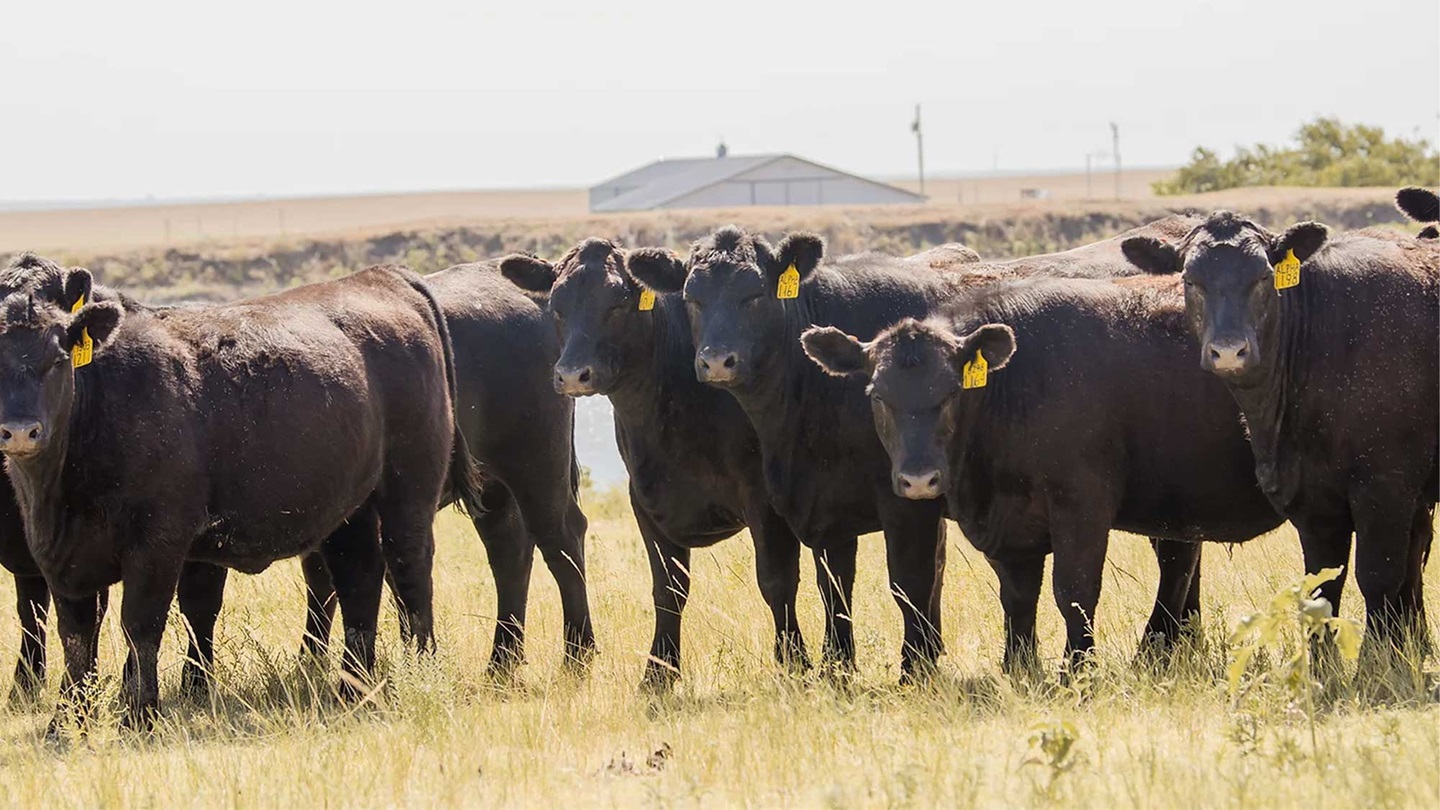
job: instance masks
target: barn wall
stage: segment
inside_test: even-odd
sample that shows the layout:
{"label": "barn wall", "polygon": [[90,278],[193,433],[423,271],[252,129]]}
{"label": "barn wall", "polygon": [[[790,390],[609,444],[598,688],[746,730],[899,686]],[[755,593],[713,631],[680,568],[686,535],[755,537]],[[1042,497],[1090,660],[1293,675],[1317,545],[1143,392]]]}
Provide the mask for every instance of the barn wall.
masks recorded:
{"label": "barn wall", "polygon": [[617,197],[634,189],[634,186],[625,187],[617,186],[596,186],[589,189],[589,206],[593,210],[596,205]]}
{"label": "barn wall", "polygon": [[748,175],[720,183],[677,199],[661,207],[670,208],[735,207],[753,205],[830,205],[915,204],[914,198],[902,192],[837,173],[820,174],[810,166],[810,175],[791,179],[752,179]]}

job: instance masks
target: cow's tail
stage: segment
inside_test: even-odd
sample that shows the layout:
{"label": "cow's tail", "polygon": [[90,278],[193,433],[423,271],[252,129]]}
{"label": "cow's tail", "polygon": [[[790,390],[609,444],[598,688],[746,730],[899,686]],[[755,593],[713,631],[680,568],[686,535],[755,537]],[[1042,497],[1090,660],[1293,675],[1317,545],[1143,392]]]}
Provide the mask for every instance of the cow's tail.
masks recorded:
{"label": "cow's tail", "polygon": [[451,406],[453,435],[451,455],[447,479],[447,490],[441,502],[449,502],[473,517],[484,513],[481,498],[483,478],[478,464],[470,453],[466,439],[460,429],[457,373],[447,320],[433,292],[420,276],[412,272],[406,272],[406,279],[427,301],[431,309],[442,344],[448,392]]}

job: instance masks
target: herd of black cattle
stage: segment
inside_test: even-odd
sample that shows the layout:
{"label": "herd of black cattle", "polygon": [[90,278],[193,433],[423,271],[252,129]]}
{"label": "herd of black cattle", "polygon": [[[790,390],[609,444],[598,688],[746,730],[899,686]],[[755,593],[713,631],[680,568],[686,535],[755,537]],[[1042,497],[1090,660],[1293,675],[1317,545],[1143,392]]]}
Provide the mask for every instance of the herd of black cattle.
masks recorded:
{"label": "herd of black cattle", "polygon": [[[855,661],[850,605],[859,534],[883,531],[892,592],[904,615],[903,677],[922,674],[942,652],[940,604],[948,516],[996,570],[1005,615],[1005,667],[1033,664],[1043,561],[1054,554],[1054,597],[1066,623],[1068,663],[1087,654],[1111,529],[1151,536],[1161,575],[1143,643],[1164,650],[1199,616],[1200,541],[1243,542],[1290,520],[1298,530],[1307,571],[1347,565],[1355,536],[1354,574],[1366,604],[1368,646],[1426,635],[1422,588],[1440,482],[1440,239],[1433,224],[1416,236],[1380,228],[1340,234],[1308,221],[1276,234],[1230,212],[1205,217],[1171,216],[1117,237],[1062,253],[992,263],[955,244],[901,259],[870,253],[825,260],[821,238],[796,232],[775,245],[731,226],[693,244],[688,256],[587,238],[554,263],[527,254],[454,267],[423,278],[391,265],[257,299],[216,306],[151,307],[31,253],[18,256],[0,276],[0,434],[10,486],[0,501],[0,561],[14,574],[22,636],[15,691],[34,694],[45,678],[45,625],[52,597],[66,663],[59,720],[85,716],[109,585],[123,583],[125,721],[147,727],[158,704],[157,657],[170,604],[176,597],[191,632],[182,688],[206,689],[227,568],[256,573],[278,559],[300,555],[309,593],[304,647],[323,655],[337,602],[344,620],[346,691],[363,686],[372,666],[382,583],[390,583],[407,646],[432,649],[433,513],[452,502],[468,511],[485,545],[499,595],[491,670],[504,677],[520,660],[533,552],[538,546],[562,593],[566,662],[581,668],[597,650],[588,604],[571,396],[607,395],[652,576],[656,631],[643,683],[664,690],[677,678],[691,553],[749,528],[761,592],[774,617],[776,660],[801,669],[810,662],[795,616],[801,544],[813,550],[825,618],[824,661],[842,669]],[[1440,222],[1436,194],[1405,188],[1397,202],[1417,222]],[[1321,587],[1336,606],[1344,577]]]}

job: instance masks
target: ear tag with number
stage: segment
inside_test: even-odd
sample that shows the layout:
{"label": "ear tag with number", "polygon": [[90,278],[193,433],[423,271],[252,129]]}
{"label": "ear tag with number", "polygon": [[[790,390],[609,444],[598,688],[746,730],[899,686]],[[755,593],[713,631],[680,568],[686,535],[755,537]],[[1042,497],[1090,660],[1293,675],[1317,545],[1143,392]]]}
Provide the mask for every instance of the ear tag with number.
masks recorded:
{"label": "ear tag with number", "polygon": [[800,283],[800,274],[793,263],[779,277],[776,296],[779,299],[793,299],[798,298]]}
{"label": "ear tag with number", "polygon": [[986,386],[988,378],[988,364],[980,351],[976,350],[974,359],[965,364],[962,371],[962,389],[968,389],[982,388]]}
{"label": "ear tag with number", "polygon": [[654,308],[656,300],[656,295],[652,290],[646,289],[642,289],[640,293],[638,308],[639,311],[650,311]]}
{"label": "ear tag with number", "polygon": [[1300,270],[1301,262],[1294,254],[1293,249],[1287,251],[1286,257],[1274,266],[1274,285],[1277,290],[1281,290],[1298,286],[1300,282]]}
{"label": "ear tag with number", "polygon": [[[93,358],[93,341],[88,332],[88,328],[82,331],[82,338],[76,345],[71,348],[72,368],[77,369],[91,363]],[[77,312],[86,304],[83,294],[72,307],[72,313]]]}

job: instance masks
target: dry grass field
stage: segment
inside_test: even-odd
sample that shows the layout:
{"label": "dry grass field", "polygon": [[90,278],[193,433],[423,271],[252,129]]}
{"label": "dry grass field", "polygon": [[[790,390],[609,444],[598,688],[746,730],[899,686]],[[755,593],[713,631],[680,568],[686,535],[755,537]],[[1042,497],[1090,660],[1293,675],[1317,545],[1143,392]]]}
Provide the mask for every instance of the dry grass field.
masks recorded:
{"label": "dry grass field", "polygon": [[[675,696],[656,699],[637,690],[652,623],[648,565],[624,496],[611,490],[587,496],[591,597],[602,654],[584,678],[561,669],[559,596],[540,563],[532,584],[527,663],[516,686],[498,686],[485,675],[495,611],[493,585],[481,544],[464,518],[448,510],[437,518],[437,655],[419,660],[401,652],[392,608],[386,605],[379,687],[359,706],[335,698],[335,666],[314,667],[298,656],[304,598],[297,564],[289,560],[256,577],[234,575],[218,629],[216,687],[208,701],[189,701],[178,693],[184,629],[174,611],[162,663],[163,720],[153,737],[120,732],[114,715],[100,718],[89,737],[42,738],[56,695],[60,651],[52,636],[50,685],[37,703],[0,708],[0,797],[17,807],[381,807],[408,806],[723,807],[1440,807],[1440,714],[1435,657],[1424,660],[1404,684],[1348,674],[1317,695],[1284,683],[1279,666],[1298,638],[1293,631],[1259,657],[1238,700],[1226,682],[1232,629],[1300,576],[1299,544],[1289,527],[1241,547],[1207,546],[1204,563],[1205,636],[1170,667],[1153,669],[1131,661],[1156,587],[1154,558],[1143,539],[1115,534],[1096,623],[1100,651],[1092,671],[1066,685],[1057,676],[1063,629],[1046,589],[1041,606],[1044,677],[1016,682],[1000,673],[1002,622],[994,575],[953,526],[944,598],[945,658],[932,682],[899,687],[900,612],[884,586],[884,551],[879,535],[863,540],[854,606],[860,670],[849,683],[783,673],[772,663],[770,618],[755,584],[752,549],[745,535],[693,555],[694,587],[685,623],[683,679]],[[1325,210],[1362,220],[1387,210],[1391,189],[1248,189],[1190,198],[1148,199],[1148,178],[1125,203],[1086,202],[1071,179],[1006,178],[994,201],[937,183],[929,206],[870,209],[766,209],[589,216],[582,192],[466,193],[0,214],[0,253],[31,247],[83,262],[131,292],[241,294],[345,272],[363,261],[404,260],[425,271],[462,259],[465,251],[556,250],[591,232],[665,245],[728,220],[774,232],[794,227],[824,229],[838,252],[873,245],[898,251],[963,234],[997,256],[1105,236],[1166,208],[1266,210],[1277,220]],[[102,671],[113,714],[124,647],[113,607],[102,638]],[[809,556],[802,563],[800,621],[813,651],[820,647],[820,610]],[[14,619],[0,618],[0,672],[7,672],[19,644]],[[1020,183],[1053,189],[1049,200],[1018,201]],[[1362,605],[1352,583],[1341,615],[1358,620]],[[0,604],[14,604],[9,578],[0,578]],[[1437,605],[1440,582],[1431,572],[1427,599]]]}
{"label": "dry grass field", "polygon": [[[285,238],[365,234],[388,228],[434,228],[474,222],[512,219],[545,220],[585,218],[589,215],[585,189],[550,189],[441,192],[247,200],[222,202],[139,205],[23,211],[0,211],[0,253],[27,249],[86,253],[129,249],[280,240]],[[1019,203],[1022,188],[1048,189],[1051,201],[1112,200],[1114,191],[1113,174],[1098,171],[1093,178],[1093,194],[1088,192],[1084,174],[1008,175],[967,179],[937,178],[927,182],[928,207],[989,206]],[[1150,183],[1173,173],[1169,170],[1129,170],[1122,174],[1122,193],[1125,200],[1151,199]],[[898,181],[896,185],[914,190],[914,181]]]}
{"label": "dry grass field", "polygon": [[[878,536],[864,539],[855,599],[860,671],[850,685],[781,673],[770,661],[770,622],[754,582],[752,549],[743,535],[694,556],[682,685],[671,699],[648,698],[636,690],[650,631],[648,568],[634,523],[617,492],[590,498],[589,578],[602,654],[586,677],[575,679],[561,671],[558,597],[545,572],[535,574],[526,666],[516,687],[497,687],[483,673],[493,623],[493,592],[481,545],[461,515],[441,514],[436,579],[440,651],[421,661],[400,653],[393,611],[384,617],[382,685],[363,706],[342,705],[332,695],[334,673],[303,666],[298,658],[302,597],[298,566],[285,562],[257,577],[234,576],[220,623],[215,694],[210,702],[189,703],[177,693],[182,637],[174,616],[162,663],[163,723],[153,738],[120,733],[107,718],[89,738],[42,741],[57,678],[39,704],[0,712],[0,793],[11,806],[52,808],[129,806],[258,807],[530,806],[599,807],[1433,807],[1440,803],[1440,708],[1417,689],[1386,704],[1340,683],[1309,712],[1297,694],[1277,684],[1257,686],[1236,703],[1226,688],[1224,638],[1242,616],[1263,606],[1301,570],[1294,535],[1288,528],[1239,548],[1208,547],[1203,560],[1206,638],[1169,670],[1149,671],[1130,662],[1155,586],[1154,560],[1142,538],[1115,535],[1097,624],[1101,654],[1091,675],[1065,687],[1054,675],[1062,638],[1058,613],[1045,596],[1040,621],[1047,678],[1015,684],[1000,674],[1001,622],[993,575],[953,527],[944,605],[945,658],[932,684],[898,687],[899,612],[883,587],[883,546]],[[819,608],[808,558],[802,571],[801,624],[812,645],[819,643]],[[124,646],[113,616],[104,629],[102,668],[113,696]],[[17,627],[0,621],[0,655],[14,656]],[[1350,588],[1343,614],[1358,617],[1358,595]],[[1259,673],[1279,660],[1278,650],[1262,658]],[[1428,598],[1435,605],[1440,589],[1431,576]]]}

